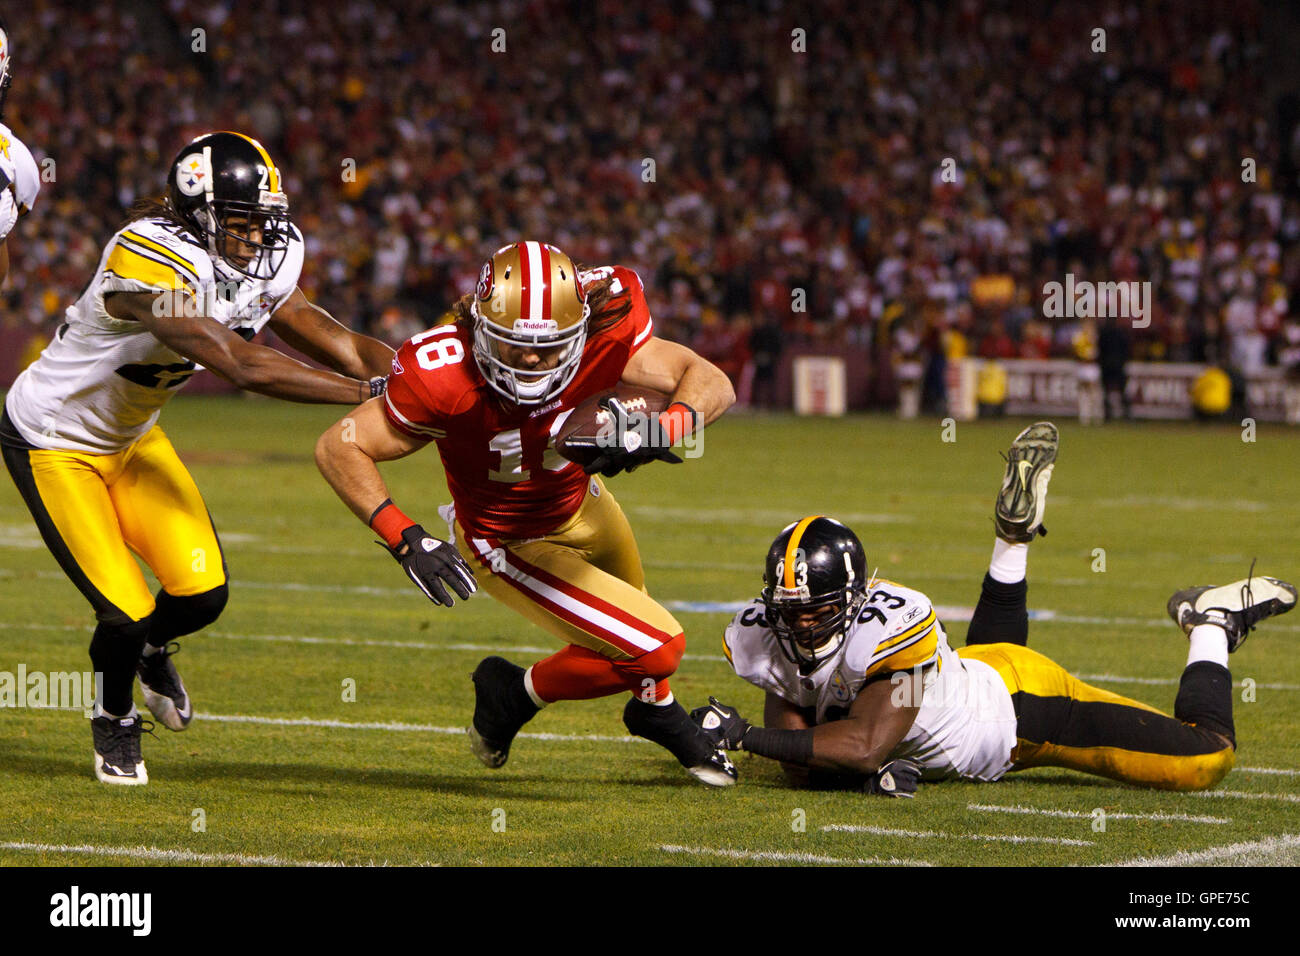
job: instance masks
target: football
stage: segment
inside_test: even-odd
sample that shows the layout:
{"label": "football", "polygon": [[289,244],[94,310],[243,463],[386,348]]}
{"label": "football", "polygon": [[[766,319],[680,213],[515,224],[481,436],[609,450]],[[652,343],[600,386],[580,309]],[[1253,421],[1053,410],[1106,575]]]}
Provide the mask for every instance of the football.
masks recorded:
{"label": "football", "polygon": [[608,444],[610,436],[610,417],[608,412],[599,406],[601,401],[611,396],[618,397],[630,414],[640,413],[654,417],[668,407],[670,395],[650,389],[620,385],[614,389],[604,391],[590,397],[573,409],[566,419],[556,438],[556,448],[563,457],[585,467],[603,453],[602,442]]}

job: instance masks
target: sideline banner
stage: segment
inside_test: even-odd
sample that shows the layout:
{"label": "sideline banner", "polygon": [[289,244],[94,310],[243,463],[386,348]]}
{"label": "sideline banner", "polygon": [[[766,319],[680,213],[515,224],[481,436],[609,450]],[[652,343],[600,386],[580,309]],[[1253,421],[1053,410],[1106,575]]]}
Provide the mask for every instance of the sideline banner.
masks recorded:
{"label": "sideline banner", "polygon": [[[999,360],[1007,373],[1007,397],[1005,412],[1010,415],[1078,416],[1077,390],[1082,368],[1095,366],[1068,360],[1027,360]],[[1133,417],[1145,419],[1189,419],[1194,417],[1189,388],[1206,366],[1198,364],[1129,362],[1125,367],[1128,377],[1126,391]],[[1247,403],[1250,415],[1260,421],[1284,421],[1284,381],[1281,369],[1271,368],[1247,379]],[[967,358],[951,363],[947,380],[949,391],[949,407],[954,417],[967,420],[975,417],[977,407],[974,392],[979,369],[986,360]]]}

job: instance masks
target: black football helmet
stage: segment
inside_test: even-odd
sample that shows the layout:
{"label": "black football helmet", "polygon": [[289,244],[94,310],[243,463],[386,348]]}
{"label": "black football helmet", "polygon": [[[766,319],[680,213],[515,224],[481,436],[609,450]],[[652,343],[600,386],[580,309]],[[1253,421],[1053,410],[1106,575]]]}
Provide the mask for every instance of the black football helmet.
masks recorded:
{"label": "black football helmet", "polygon": [[189,229],[206,244],[209,254],[242,275],[262,280],[274,278],[288,253],[292,231],[287,199],[282,189],[281,174],[259,142],[242,134],[223,131],[201,135],[182,149],[172,163],[167,200]]}
{"label": "black football helmet", "polygon": [[766,559],[765,586],[760,596],[766,608],[765,617],[784,655],[805,675],[811,674],[837,654],[866,595],[867,580],[865,551],[860,541],[846,525],[825,516],[809,516],[786,527],[771,545]]}

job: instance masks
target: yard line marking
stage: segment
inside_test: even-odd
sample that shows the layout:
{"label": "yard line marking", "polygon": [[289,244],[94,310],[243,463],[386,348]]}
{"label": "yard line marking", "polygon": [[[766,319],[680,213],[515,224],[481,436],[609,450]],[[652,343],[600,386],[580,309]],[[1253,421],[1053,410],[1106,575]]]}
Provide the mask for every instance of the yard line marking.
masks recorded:
{"label": "yard line marking", "polygon": [[115,856],[173,862],[226,863],[249,865],[319,867],[340,867],[348,865],[338,861],[292,860],[274,856],[262,856],[233,853],[204,853],[182,850],[153,848],[141,845],[136,847],[29,843],[31,842],[0,842],[0,850],[11,850],[53,853],[84,854],[99,856]]}
{"label": "yard line marking", "polygon": [[[739,525],[747,527],[778,527],[790,521],[790,512],[776,509],[744,509],[736,508],[704,509],[680,507],[659,507],[631,506],[623,509],[629,514],[650,523],[679,523],[683,521],[696,522],[708,525]],[[909,524],[915,522],[916,518],[913,514],[894,512],[887,513],[873,512],[836,512],[836,518],[849,524]]]}
{"label": "yard line marking", "polygon": [[902,859],[890,857],[843,858],[815,854],[779,851],[758,851],[721,848],[695,847],[676,845],[661,845],[657,848],[666,853],[717,856],[733,859],[780,862],[790,862],[855,865],[932,866],[929,862],[920,860]]}
{"label": "yard line marking", "polygon": [[[1012,806],[973,804],[968,804],[967,809],[971,811],[1034,815],[1071,819],[1092,819],[1093,815],[1091,812],[1041,809],[1018,805]],[[1105,816],[1107,820],[1123,820],[1128,819],[1189,822],[1211,824],[1228,824],[1232,822],[1231,818],[1158,812],[1154,813],[1127,813],[1106,811]]]}
{"label": "yard line marking", "polygon": [[1234,769],[1240,772],[1266,774],[1271,775],[1300,776],[1300,770],[1292,769],[1257,767],[1238,767]]}
{"label": "yard line marking", "polygon": [[864,833],[881,836],[896,836],[912,838],[936,838],[948,840],[968,840],[980,842],[1037,843],[1076,846],[1096,846],[1095,841],[1066,838],[1014,835],[974,834],[950,834],[942,831],[897,829],[865,825],[841,824],[831,824],[819,828],[824,832]]}
{"label": "yard line marking", "polygon": [[[253,715],[224,715],[195,712],[195,719],[223,723],[239,723],[274,726],[301,726],[331,729],[376,730],[441,734],[446,735],[462,735],[466,733],[466,728],[395,722],[353,722],[330,719],[308,718],[278,718]],[[649,742],[641,738],[633,736],[542,733],[517,733],[517,738],[564,742],[572,741],[634,743]]]}
{"label": "yard line marking", "polygon": [[1182,866],[1213,862],[1219,862],[1252,853],[1270,853],[1294,847],[1300,847],[1300,834],[1282,834],[1255,841],[1238,843],[1210,848],[1200,851],[1182,851],[1162,857],[1139,857],[1113,864],[1126,867],[1151,867]]}
{"label": "yard line marking", "polygon": [[1192,791],[1184,793],[1186,796],[1204,798],[1256,799],[1277,800],[1285,802],[1300,803],[1300,795],[1279,793],[1266,793],[1235,791]]}
{"label": "yard line marking", "polygon": [[[420,650],[511,653],[534,653],[549,654],[555,650],[555,646],[505,645],[364,639],[303,635],[255,634],[221,631],[201,631],[201,637],[235,640],[369,647],[379,647]],[[1080,673],[1073,676],[1086,681],[1171,686],[1180,683],[1177,678],[1152,678],[1107,674]],[[41,630],[83,632],[90,628],[80,625],[60,625],[25,622],[0,622],[0,630]],[[705,662],[726,662],[726,657],[719,655],[686,653],[682,659]],[[1280,683],[1256,683],[1257,688],[1273,690],[1293,691],[1300,690],[1300,684]],[[1260,769],[1256,772],[1300,775],[1300,771]],[[1239,682],[1233,685],[1238,687],[1245,686]]]}

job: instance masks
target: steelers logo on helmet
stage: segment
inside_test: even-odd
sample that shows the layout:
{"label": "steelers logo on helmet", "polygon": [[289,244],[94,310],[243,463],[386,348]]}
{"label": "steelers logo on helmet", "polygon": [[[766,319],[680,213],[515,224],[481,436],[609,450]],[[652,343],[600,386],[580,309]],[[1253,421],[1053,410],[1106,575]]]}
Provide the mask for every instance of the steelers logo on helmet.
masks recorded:
{"label": "steelers logo on helmet", "polygon": [[866,559],[860,540],[844,524],[825,516],[813,515],[787,526],[770,545],[765,568],[765,586],[761,594],[766,618],[783,654],[806,677],[837,656],[866,594]]}
{"label": "steelers logo on helmet", "polygon": [[520,406],[546,403],[561,393],[576,374],[582,358],[590,312],[572,260],[557,247],[533,241],[522,241],[498,249],[482,268],[471,307],[474,340],[473,353],[478,368],[487,383],[504,398]]}
{"label": "steelers logo on helmet", "polygon": [[204,165],[202,153],[192,153],[178,161],[175,172],[177,189],[185,196],[197,196],[204,191],[209,177]]}

